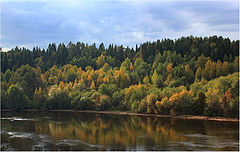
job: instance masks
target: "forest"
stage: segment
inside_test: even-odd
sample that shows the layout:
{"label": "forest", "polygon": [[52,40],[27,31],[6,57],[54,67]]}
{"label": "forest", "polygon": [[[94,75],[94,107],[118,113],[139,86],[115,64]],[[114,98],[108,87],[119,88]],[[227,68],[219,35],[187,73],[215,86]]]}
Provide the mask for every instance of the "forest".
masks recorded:
{"label": "forest", "polygon": [[32,50],[17,47],[7,52],[1,52],[1,109],[6,109],[17,111],[28,109],[47,110],[58,109],[127,111],[141,113],[147,113],[177,115],[189,115],[214,116],[239,118],[239,40],[232,41],[228,38],[224,38],[221,36],[199,37],[188,36],[173,40],[169,39],[158,40],[155,42],[146,42],[133,48],[115,45],[111,44],[106,48],[102,42],[97,48],[95,43],[90,45],[81,42],[65,44],[49,44],[46,50],[35,46]]}

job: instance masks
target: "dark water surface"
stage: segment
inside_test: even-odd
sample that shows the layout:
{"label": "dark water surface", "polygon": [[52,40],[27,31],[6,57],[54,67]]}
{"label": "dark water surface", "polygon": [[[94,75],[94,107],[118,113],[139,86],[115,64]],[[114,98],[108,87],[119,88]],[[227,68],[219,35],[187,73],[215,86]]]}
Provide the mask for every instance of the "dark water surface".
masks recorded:
{"label": "dark water surface", "polygon": [[103,114],[82,113],[72,112],[23,112],[19,113],[9,112],[2,112],[1,121],[1,150],[85,150],[209,150],[239,150],[239,137],[238,122],[223,122],[199,120],[186,120],[167,118],[148,117],[136,116],[130,116]]}

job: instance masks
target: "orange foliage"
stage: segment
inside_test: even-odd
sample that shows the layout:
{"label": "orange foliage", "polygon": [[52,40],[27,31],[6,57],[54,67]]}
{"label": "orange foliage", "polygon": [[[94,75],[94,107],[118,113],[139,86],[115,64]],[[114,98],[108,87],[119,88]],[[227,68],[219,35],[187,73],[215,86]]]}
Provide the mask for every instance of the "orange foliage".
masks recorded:
{"label": "orange foliage", "polygon": [[90,87],[90,89],[95,89],[95,84],[93,80]]}
{"label": "orange foliage", "polygon": [[171,62],[170,65],[169,63],[166,70],[170,73],[172,72],[173,68],[173,66]]}

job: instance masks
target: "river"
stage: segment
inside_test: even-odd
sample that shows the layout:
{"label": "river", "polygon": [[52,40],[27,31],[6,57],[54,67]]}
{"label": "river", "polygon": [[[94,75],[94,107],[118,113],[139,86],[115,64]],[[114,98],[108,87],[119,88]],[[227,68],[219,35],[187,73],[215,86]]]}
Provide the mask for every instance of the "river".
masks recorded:
{"label": "river", "polygon": [[200,120],[190,120],[167,118],[136,116],[117,115],[71,112],[1,112],[1,150],[70,150],[152,150],[208,150],[239,150],[239,129],[238,122],[227,122]]}

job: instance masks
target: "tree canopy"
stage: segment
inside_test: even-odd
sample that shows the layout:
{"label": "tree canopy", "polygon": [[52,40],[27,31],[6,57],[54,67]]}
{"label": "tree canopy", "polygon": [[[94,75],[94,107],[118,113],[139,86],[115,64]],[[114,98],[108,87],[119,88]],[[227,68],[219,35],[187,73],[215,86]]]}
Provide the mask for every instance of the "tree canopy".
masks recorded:
{"label": "tree canopy", "polygon": [[239,90],[238,86],[239,82],[239,40],[235,41],[231,41],[227,38],[215,36],[207,37],[197,37],[189,36],[174,40],[166,39],[158,40],[155,42],[146,42],[135,48],[124,47],[111,44],[106,48],[102,42],[97,49],[95,42],[91,45],[78,42],[75,44],[71,42],[65,46],[64,42],[59,44],[51,43],[46,50],[35,47],[31,50],[17,47],[7,52],[1,52],[1,103],[3,109],[20,110],[27,108],[46,109],[63,109],[120,110],[148,113],[167,114],[181,115],[186,114],[214,116],[234,117],[238,117]]}

